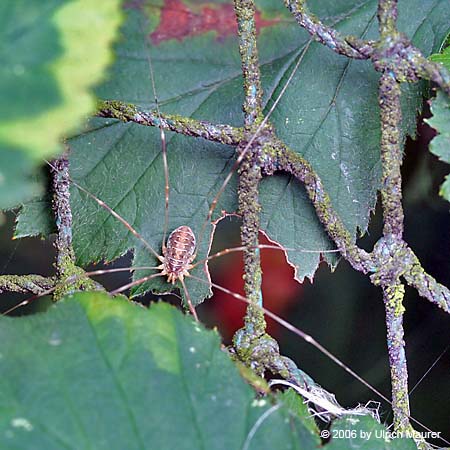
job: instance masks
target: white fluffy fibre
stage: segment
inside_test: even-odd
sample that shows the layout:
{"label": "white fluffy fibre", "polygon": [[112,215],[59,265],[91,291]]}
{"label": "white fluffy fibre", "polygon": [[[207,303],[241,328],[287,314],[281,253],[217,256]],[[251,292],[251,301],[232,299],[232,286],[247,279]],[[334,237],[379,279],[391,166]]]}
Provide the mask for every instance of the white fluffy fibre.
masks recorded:
{"label": "white fluffy fibre", "polygon": [[[320,411],[313,410],[313,416],[317,417],[326,422],[328,422],[333,418],[338,418],[351,415],[369,415],[379,422],[380,422],[379,414],[378,410],[380,405],[378,402],[370,401],[365,406],[359,405],[354,408],[350,408],[346,409],[339,405],[334,395],[330,393],[321,387],[315,386],[308,390],[300,387],[288,381],[281,379],[274,379],[269,381],[269,386],[282,385],[287,386],[293,389],[303,397],[306,404],[314,404]],[[370,403],[376,405],[376,407],[369,407]]]}

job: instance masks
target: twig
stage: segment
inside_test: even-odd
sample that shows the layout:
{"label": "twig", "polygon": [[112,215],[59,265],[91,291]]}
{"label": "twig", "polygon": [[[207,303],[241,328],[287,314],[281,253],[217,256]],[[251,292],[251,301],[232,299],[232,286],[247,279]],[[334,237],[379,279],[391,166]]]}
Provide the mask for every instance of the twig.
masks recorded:
{"label": "twig", "polygon": [[331,200],[324,187],[322,181],[309,162],[301,156],[290,149],[282,141],[276,141],[276,145],[273,148],[268,145],[264,148],[262,160],[264,174],[269,175],[276,171],[281,170],[288,172],[304,184],[306,190],[316,211],[318,217],[330,237],[336,245],[341,254],[346,258],[355,269],[364,273],[368,273],[372,271],[374,267],[371,255],[362,249],[355,245],[353,236],[346,228],[339,216],[332,206]]}
{"label": "twig", "polygon": [[242,163],[239,172],[239,184],[238,188],[239,204],[239,211],[242,216],[241,235],[241,241],[243,246],[247,246],[244,252],[244,289],[247,297],[250,302],[245,318],[245,328],[250,335],[258,337],[265,332],[266,324],[262,310],[259,308],[263,305],[262,290],[261,292],[262,276],[259,248],[257,246],[259,242],[260,217],[261,209],[259,201],[259,183],[262,178],[261,169],[253,160],[253,155],[249,152]]}
{"label": "twig", "polygon": [[335,52],[350,58],[361,59],[368,59],[372,55],[373,49],[373,42],[362,40],[353,36],[348,36],[344,37],[336,30],[323,24],[319,19],[309,12],[305,0],[284,0],[286,6],[295,18],[299,25],[306,29],[316,41],[320,42]]}
{"label": "twig", "polygon": [[396,24],[398,12],[397,6],[398,0],[379,0],[378,5],[378,10],[377,12],[379,25],[379,29],[382,41],[391,37],[393,33],[396,33]]}
{"label": "twig", "polygon": [[400,127],[401,123],[400,85],[396,80],[389,70],[387,73],[383,73],[380,78],[379,89],[379,99],[381,126],[381,144],[380,142],[382,169],[381,196],[384,220],[384,225],[383,232],[385,236],[392,234],[398,239],[402,239],[403,233],[403,223],[404,217],[402,205],[402,181],[400,168],[403,160],[403,156]]}
{"label": "twig", "polygon": [[[261,307],[263,302],[261,289],[262,275],[259,250],[257,246],[259,242],[260,216],[261,208],[259,201],[259,183],[262,178],[261,170],[257,156],[260,149],[258,139],[254,140],[250,149],[244,140],[238,148],[238,153],[242,151],[243,160],[239,169],[239,181],[238,194],[239,210],[242,216],[241,235],[242,245],[247,247],[243,254],[244,262],[244,290],[249,301],[245,317],[245,327],[237,332],[234,338],[235,349],[242,361],[250,365],[250,361],[254,361],[254,352],[249,350],[254,346],[254,342],[265,335],[266,323]],[[250,137],[258,130],[258,123],[262,121],[262,91],[256,40],[255,7],[253,0],[235,0],[235,10],[238,26],[238,37],[244,83],[244,101],[243,105],[245,129]]]}
{"label": "twig", "polygon": [[253,0],[235,0],[234,4],[238,28],[239,51],[240,51],[244,90],[245,97],[243,106],[244,116],[244,122],[246,126],[254,125],[258,118],[262,120],[262,93],[256,37],[255,14],[255,6]]}
{"label": "twig", "polygon": [[[53,294],[53,299],[56,301],[68,293],[77,290],[97,290],[101,287],[97,283],[85,276],[84,270],[76,265],[75,260],[75,253],[72,244],[72,215],[70,203],[70,187],[71,179],[69,173],[68,149],[62,156],[49,164],[52,176],[53,198],[52,206],[53,208],[57,230],[57,237],[55,241],[55,247],[57,252],[56,259],[56,265],[57,277],[59,281]],[[72,283],[67,283],[67,280],[72,279],[76,280]]]}
{"label": "twig", "polygon": [[56,278],[52,277],[44,277],[40,275],[0,275],[0,293],[7,292],[12,292],[39,295],[55,286],[56,282]]}
{"label": "twig", "polygon": [[399,75],[403,69],[401,65],[397,66],[396,61],[401,55],[402,47],[396,44],[403,39],[399,39],[396,27],[397,11],[397,0],[378,0],[378,16],[380,39],[378,58],[385,62],[374,68],[382,72],[379,84],[379,98],[381,129],[381,154],[382,170],[381,197],[384,223],[383,230],[383,238],[379,240],[373,254],[377,254],[378,272],[370,277],[373,283],[381,285],[386,314],[387,340],[392,389],[392,405],[394,417],[394,429],[403,433],[411,429],[409,418],[410,414],[408,387],[408,373],[404,339],[403,318],[405,309],[402,303],[405,289],[400,280],[401,266],[407,262],[401,260],[401,249],[406,245],[402,242],[404,217],[402,205],[402,186],[400,169],[403,157],[401,142],[401,123],[400,84],[397,80],[406,74]]}
{"label": "twig", "polygon": [[427,274],[421,265],[419,260],[412,250],[408,248],[410,255],[410,263],[408,268],[403,275],[408,285],[416,289],[420,295],[436,305],[448,313],[450,313],[450,290],[446,287],[436,281],[431,275]]}
{"label": "twig", "polygon": [[72,244],[72,214],[70,204],[70,183],[68,155],[66,151],[62,156],[52,162],[50,166],[50,170],[52,177],[53,198],[52,205],[54,213],[57,230],[57,236],[54,244],[57,252],[56,259],[56,264],[57,274],[59,278],[65,277],[72,272],[72,268],[75,264],[75,255]]}
{"label": "twig", "polygon": [[186,135],[196,137],[200,137],[212,141],[230,145],[238,145],[243,137],[243,130],[229,125],[213,124],[207,121],[201,121],[177,115],[158,114],[157,111],[144,111],[135,105],[111,100],[109,101],[100,101],[97,114],[100,117],[117,119],[123,122],[133,122],[141,125],[161,127],[163,130],[172,131]]}
{"label": "twig", "polygon": [[429,80],[437,84],[446,94],[450,96],[450,73],[442,64],[435,62],[430,61],[421,54],[416,56],[416,72],[419,77]]}
{"label": "twig", "polygon": [[404,309],[402,302],[404,297],[404,287],[399,280],[392,280],[391,283],[382,286],[386,314],[387,336],[389,359],[389,363],[391,372],[392,394],[392,405],[394,417],[394,430],[406,432],[410,428],[409,418],[410,414],[408,388],[408,374],[405,350],[403,323]]}

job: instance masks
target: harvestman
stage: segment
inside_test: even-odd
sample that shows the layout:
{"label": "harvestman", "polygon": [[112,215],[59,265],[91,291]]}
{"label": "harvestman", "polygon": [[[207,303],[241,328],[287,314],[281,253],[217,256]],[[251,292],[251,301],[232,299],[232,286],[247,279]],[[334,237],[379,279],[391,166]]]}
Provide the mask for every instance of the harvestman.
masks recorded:
{"label": "harvestman", "polygon": [[[169,175],[166,144],[164,130],[160,127],[161,149],[164,169],[165,187],[165,215],[162,245],[162,255],[158,254],[139,232],[134,229],[128,222],[104,202],[75,181],[71,180],[76,187],[90,197],[100,206],[105,209],[116,219],[120,222],[162,263],[157,267],[147,267],[123,268],[93,271],[86,274],[90,276],[122,271],[148,269],[155,269],[160,271],[131,282],[113,291],[113,294],[122,292],[132,287],[156,277],[167,276],[167,282],[174,284],[179,280],[184,290],[189,308],[194,317],[198,320],[197,315],[184,281],[184,277],[191,277],[205,284],[205,281],[188,273],[193,268],[209,260],[231,252],[245,250],[244,246],[223,250],[201,261],[194,263],[196,256],[196,249],[211,218],[220,196],[224,191],[234,172],[240,164],[259,132],[265,125],[287,88],[298,68],[309,46],[309,42],[305,47],[282,90],[262,122],[244,149],[239,155],[213,200],[210,206],[207,217],[201,229],[198,243],[191,227],[184,225],[180,226],[172,231],[166,241],[169,209]],[[267,315],[314,346],[374,392],[390,404],[389,400],[319,344],[313,338],[267,310],[263,308]],[[270,248],[280,250],[295,250],[308,253],[319,253],[334,252],[335,250],[322,250],[288,249],[270,245],[260,245],[259,248]],[[153,92],[158,115],[160,115],[150,55],[147,53]],[[242,301],[247,301],[245,298],[211,282],[211,285]],[[29,300],[18,305],[7,312],[9,312],[29,302]],[[427,427],[411,418],[422,426]],[[51,290],[40,295],[52,292]],[[306,398],[310,395],[306,392]],[[350,412],[355,414],[355,410]]]}

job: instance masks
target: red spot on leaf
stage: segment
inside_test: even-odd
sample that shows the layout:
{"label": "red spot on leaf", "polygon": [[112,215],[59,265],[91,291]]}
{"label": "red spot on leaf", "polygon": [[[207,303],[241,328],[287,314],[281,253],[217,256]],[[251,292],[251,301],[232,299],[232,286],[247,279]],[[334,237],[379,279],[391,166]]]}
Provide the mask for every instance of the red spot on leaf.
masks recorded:
{"label": "red spot on leaf", "polygon": [[[180,0],[166,0],[161,12],[160,22],[157,28],[150,36],[153,43],[157,45],[166,40],[175,39],[181,41],[188,37],[197,36],[214,30],[217,34],[217,40],[222,41],[228,36],[237,34],[237,24],[233,6],[230,4],[222,4],[218,5],[208,4],[201,6],[198,12],[191,9]],[[255,16],[257,32],[263,27],[270,26],[279,21],[279,19],[265,20],[261,18],[261,14],[258,10]]]}

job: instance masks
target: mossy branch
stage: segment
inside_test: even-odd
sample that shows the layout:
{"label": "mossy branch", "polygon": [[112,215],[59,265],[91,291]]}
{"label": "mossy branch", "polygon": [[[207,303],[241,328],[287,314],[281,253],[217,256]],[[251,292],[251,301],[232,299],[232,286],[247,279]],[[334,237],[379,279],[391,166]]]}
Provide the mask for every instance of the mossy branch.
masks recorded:
{"label": "mossy branch", "polygon": [[243,76],[244,98],[243,110],[244,112],[244,123],[248,127],[256,123],[258,119],[262,120],[262,98],[263,94],[261,85],[257,43],[256,34],[255,11],[255,5],[253,0],[235,0],[234,5],[238,29],[238,38],[242,72]]}
{"label": "mossy branch", "polygon": [[72,244],[72,215],[70,203],[70,182],[68,152],[67,150],[62,156],[52,162],[50,166],[50,170],[52,179],[53,197],[52,205],[55,217],[55,222],[57,229],[57,236],[54,244],[56,251],[56,264],[57,275],[61,278],[71,274],[75,261],[75,253]]}
{"label": "mossy branch", "polygon": [[338,214],[333,207],[331,200],[319,176],[314,170],[309,162],[297,153],[290,149],[281,141],[276,138],[267,143],[263,150],[264,154],[262,159],[264,174],[270,175],[277,171],[285,171],[291,174],[304,185],[310,199],[316,211],[318,217],[328,234],[337,247],[340,252],[356,270],[366,273],[371,272],[375,266],[371,256],[364,250],[359,248],[354,242],[354,238],[345,226]]}
{"label": "mossy branch", "polygon": [[262,274],[259,248],[258,250],[261,207],[259,201],[259,184],[262,178],[261,168],[257,156],[260,150],[260,142],[256,139],[250,144],[252,137],[262,119],[262,93],[256,37],[255,10],[254,0],[235,0],[234,5],[238,28],[238,39],[243,77],[244,97],[243,107],[245,128],[248,138],[238,146],[237,151],[243,159],[239,168],[239,180],[238,193],[239,211],[242,217],[241,234],[241,244],[247,247],[243,254],[244,262],[244,289],[249,303],[246,311],[244,328],[238,331],[234,338],[234,347],[240,359],[250,366],[257,360],[262,361],[259,371],[262,375],[265,370],[265,358],[261,358],[256,355],[255,349],[266,348],[259,343],[265,339],[266,322],[261,307],[263,303],[262,294]]}
{"label": "mossy branch", "polygon": [[140,125],[158,127],[166,131],[171,131],[193,137],[200,137],[210,141],[217,142],[229,145],[239,145],[243,138],[243,129],[228,125],[214,124],[207,121],[202,121],[177,115],[164,114],[156,111],[145,111],[139,108],[135,105],[114,100],[99,102],[97,115],[100,117],[116,119],[125,122],[133,122]]}
{"label": "mossy branch", "polygon": [[403,155],[401,131],[401,122],[402,114],[400,100],[400,85],[396,80],[391,69],[388,69],[381,75],[379,83],[379,97],[381,132],[381,141],[380,145],[381,153],[382,171],[381,188],[381,198],[384,220],[383,235],[393,235],[398,239],[402,239],[404,217],[402,203],[402,179],[400,170],[403,159]]}
{"label": "mossy branch", "polygon": [[426,273],[417,257],[411,249],[408,249],[409,256],[404,258],[408,263],[407,270],[404,270],[403,277],[410,286],[416,289],[420,296],[428,300],[450,315],[450,290],[446,287],[439,283],[430,275]]}
{"label": "mossy branch", "polygon": [[55,286],[57,281],[56,277],[47,277],[31,274],[33,275],[0,275],[0,293],[7,292],[21,293],[26,294],[41,295]]}
{"label": "mossy branch", "polygon": [[363,40],[353,36],[343,36],[336,30],[324,24],[315,16],[309,12],[305,0],[284,0],[285,5],[292,14],[300,26],[306,29],[315,40],[323,44],[335,52],[350,58],[359,59],[368,59],[372,55],[373,49],[373,42]]}

